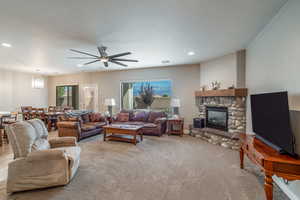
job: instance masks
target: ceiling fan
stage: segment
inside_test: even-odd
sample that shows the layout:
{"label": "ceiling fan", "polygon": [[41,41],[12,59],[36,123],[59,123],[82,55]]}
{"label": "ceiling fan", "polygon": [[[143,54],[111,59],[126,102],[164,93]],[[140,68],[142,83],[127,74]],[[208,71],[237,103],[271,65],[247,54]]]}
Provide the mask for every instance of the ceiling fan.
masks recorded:
{"label": "ceiling fan", "polygon": [[102,46],[98,46],[97,48],[99,52],[100,55],[95,55],[88,53],[80,51],[74,49],[70,49],[70,51],[71,51],[89,56],[90,57],[69,57],[72,59],[93,59],[92,61],[82,64],[84,65],[88,65],[97,62],[103,62],[105,67],[109,67],[108,62],[110,62],[119,65],[124,66],[122,67],[127,67],[128,65],[122,63],[119,61],[126,62],[138,62],[138,60],[134,60],[128,59],[118,58],[124,56],[132,54],[130,53],[132,52],[128,52],[112,55],[109,56],[106,52],[107,48],[108,47]]}

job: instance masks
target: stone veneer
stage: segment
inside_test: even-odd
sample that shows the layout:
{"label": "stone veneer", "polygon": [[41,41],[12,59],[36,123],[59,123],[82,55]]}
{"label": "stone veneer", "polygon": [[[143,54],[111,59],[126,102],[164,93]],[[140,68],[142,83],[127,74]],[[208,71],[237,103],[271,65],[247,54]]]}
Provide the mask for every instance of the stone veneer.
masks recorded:
{"label": "stone veneer", "polygon": [[227,107],[228,109],[228,136],[231,137],[237,133],[241,133],[246,131],[246,98],[244,97],[196,97],[196,104],[198,107],[200,112],[199,117],[204,118],[206,117],[206,106]]}
{"label": "stone veneer", "polygon": [[215,145],[219,145],[226,148],[234,150],[239,150],[240,148],[240,141],[236,139],[233,139],[224,137],[217,135],[211,134],[211,132],[206,132],[205,130],[193,129],[191,132],[191,136],[202,139],[203,140]]}

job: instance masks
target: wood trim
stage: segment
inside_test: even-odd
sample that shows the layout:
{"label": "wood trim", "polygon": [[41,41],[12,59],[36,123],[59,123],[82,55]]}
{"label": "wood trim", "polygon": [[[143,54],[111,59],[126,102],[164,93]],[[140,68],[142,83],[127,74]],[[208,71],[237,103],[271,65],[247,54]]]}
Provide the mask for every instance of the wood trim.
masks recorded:
{"label": "wood trim", "polygon": [[248,89],[246,88],[238,88],[236,89],[228,89],[216,90],[200,91],[196,91],[195,94],[196,97],[246,97],[248,94]]}

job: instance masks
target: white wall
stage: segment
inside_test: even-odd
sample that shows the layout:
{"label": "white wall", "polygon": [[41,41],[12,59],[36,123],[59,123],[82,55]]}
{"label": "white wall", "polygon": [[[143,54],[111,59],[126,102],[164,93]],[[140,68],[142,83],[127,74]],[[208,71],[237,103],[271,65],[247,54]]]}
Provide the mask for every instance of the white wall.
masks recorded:
{"label": "white wall", "polygon": [[76,85],[89,84],[97,84],[99,89],[99,107],[100,112],[104,112],[107,109],[104,103],[104,98],[115,98],[117,104],[113,111],[117,112],[120,108],[120,81],[133,80],[169,79],[172,81],[173,91],[173,96],[179,98],[181,102],[180,114],[185,118],[185,125],[191,124],[194,117],[198,116],[198,110],[195,104],[195,99],[194,92],[200,88],[199,83],[199,63],[194,65],[183,65],[177,66],[161,67],[142,69],[130,70],[114,71],[102,72],[84,73],[49,77],[48,83],[49,87],[49,105],[55,105],[55,87],[59,85],[78,84]]}
{"label": "white wall", "polygon": [[200,85],[208,87],[208,89],[211,89],[211,82],[216,81],[221,82],[221,88],[226,89],[233,85],[236,87],[245,87],[245,52],[246,51],[242,50],[237,52],[203,62],[200,65]]}
{"label": "white wall", "polygon": [[[300,17],[300,0],[289,0],[287,4],[281,9],[279,13],[272,21],[252,43],[247,50],[246,81],[246,87],[249,87],[250,94],[257,93],[287,90],[290,95],[290,108],[293,110],[300,110],[300,27],[299,23]],[[296,196],[290,197],[294,199],[300,198],[300,182],[292,182],[287,188],[291,189],[289,193]],[[248,101],[247,124],[248,133],[252,131],[251,123],[250,106]],[[296,132],[297,143],[298,153],[300,153],[300,132]],[[293,120],[293,125],[300,125],[300,121]]]}
{"label": "white wall", "polygon": [[[290,93],[290,108],[293,110],[300,110],[300,80],[299,76],[300,72],[300,28],[299,24],[300,14],[300,1],[294,0],[290,0],[282,9],[278,15],[273,20],[249,47],[247,51],[246,83],[251,93],[270,92],[286,90]],[[248,123],[248,130],[251,130],[251,123]],[[248,120],[251,121],[251,116],[248,114]]]}
{"label": "white wall", "polygon": [[45,89],[33,89],[31,83],[32,85],[32,77],[35,75],[31,74],[18,72],[4,70],[0,70],[0,111],[17,111],[22,106],[48,107],[48,96],[47,81],[47,77],[44,77],[45,81]]}

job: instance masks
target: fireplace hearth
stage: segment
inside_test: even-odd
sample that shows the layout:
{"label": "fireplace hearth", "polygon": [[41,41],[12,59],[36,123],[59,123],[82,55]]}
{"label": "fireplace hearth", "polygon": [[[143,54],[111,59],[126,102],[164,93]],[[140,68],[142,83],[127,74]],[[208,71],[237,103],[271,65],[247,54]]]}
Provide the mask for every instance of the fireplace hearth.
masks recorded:
{"label": "fireplace hearth", "polygon": [[224,131],[228,131],[228,108],[226,107],[206,106],[206,127],[211,128],[212,128]]}

